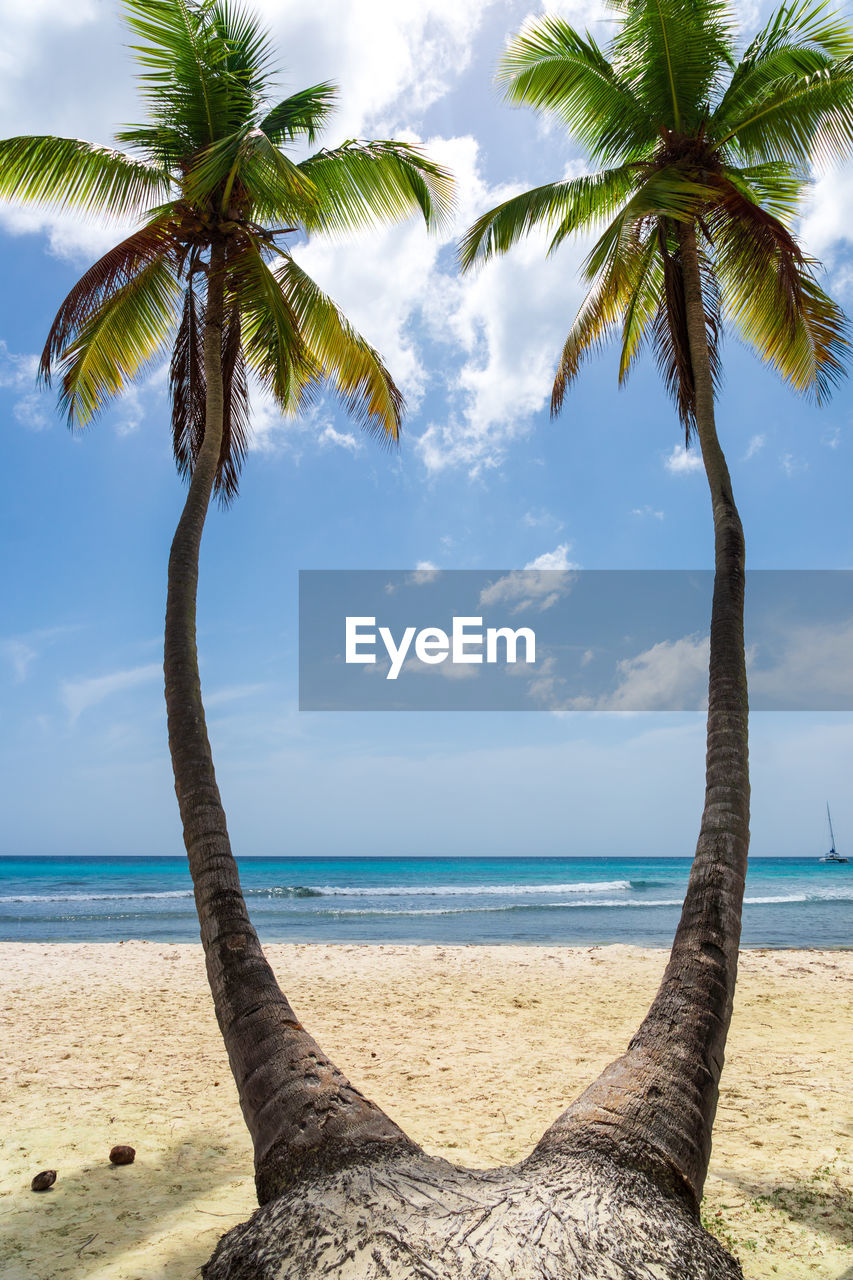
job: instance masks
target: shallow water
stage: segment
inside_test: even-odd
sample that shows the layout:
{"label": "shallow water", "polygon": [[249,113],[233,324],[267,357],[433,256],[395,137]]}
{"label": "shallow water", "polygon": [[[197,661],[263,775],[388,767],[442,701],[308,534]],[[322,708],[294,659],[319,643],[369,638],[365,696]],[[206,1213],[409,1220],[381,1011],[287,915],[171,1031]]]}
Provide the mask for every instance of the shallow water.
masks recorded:
{"label": "shallow water", "polygon": [[[263,940],[301,942],[594,944],[615,942],[668,947],[675,931],[690,864],[689,859],[593,858],[399,858],[245,858],[240,861],[241,879],[253,919]],[[198,932],[188,871],[183,857],[0,858],[0,938],[7,940],[62,941],[112,941],[130,938],[196,942]],[[829,866],[815,859],[755,858],[750,863],[744,912],[744,947],[836,947],[853,945],[853,864]]]}

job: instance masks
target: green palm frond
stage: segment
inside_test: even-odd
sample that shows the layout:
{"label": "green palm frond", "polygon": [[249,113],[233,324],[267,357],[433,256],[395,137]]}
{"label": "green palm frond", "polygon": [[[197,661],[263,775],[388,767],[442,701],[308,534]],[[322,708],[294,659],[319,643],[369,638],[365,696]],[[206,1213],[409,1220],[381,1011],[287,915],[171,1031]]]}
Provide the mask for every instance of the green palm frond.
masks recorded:
{"label": "green palm frond", "polygon": [[148,102],[152,118],[169,126],[179,125],[188,151],[214,141],[219,136],[224,105],[227,119],[227,89],[222,71],[227,51],[216,38],[209,22],[205,21],[213,6],[209,0],[199,5],[187,0],[123,0],[124,18],[131,30],[143,43],[132,46],[142,70],[140,77],[143,96]]}
{"label": "green palm frond", "polygon": [[166,171],[132,158],[116,149],[95,146],[79,140],[42,136],[24,136],[0,140],[0,198],[38,203],[57,209],[71,209],[116,220],[138,217],[150,205],[168,198],[171,183]]}
{"label": "green palm frond", "polygon": [[273,396],[283,414],[290,416],[297,414],[303,404],[303,391],[314,370],[293,309],[277,278],[257,250],[244,254],[232,273],[230,287],[240,310],[246,363],[265,389]]}
{"label": "green palm frond", "polygon": [[186,144],[185,154],[232,133],[250,118],[267,91],[271,50],[268,37],[255,16],[246,9],[223,0],[122,0],[126,21],[143,43],[133,46],[142,69],[141,82],[153,121],[179,132]]}
{"label": "green palm frond", "polygon": [[801,256],[783,266],[779,249],[741,232],[739,237],[730,235],[717,257],[716,269],[721,281],[724,317],[737,329],[745,342],[796,390],[823,404],[844,375],[851,348],[850,326],[843,312],[818,284],[813,273],[817,264]]}
{"label": "green palm frond", "polygon": [[459,252],[461,268],[465,271],[499,253],[504,253],[521,238],[540,226],[547,230],[555,228],[550,248],[554,250],[568,235],[613,215],[635,186],[637,176],[633,165],[545,185],[511,198],[478,219],[464,235]]}
{"label": "green palm frond", "polygon": [[129,283],[143,268],[160,259],[169,259],[174,267],[179,247],[174,242],[167,222],[159,220],[145,226],[111,249],[89,268],[71,290],[61,305],[49,332],[41,358],[39,375],[46,385],[50,384],[52,368],[64,351],[68,349],[89,321],[97,314],[112,295]]}
{"label": "green palm frond", "polygon": [[114,135],[115,141],[143,154],[149,163],[173,175],[179,175],[182,164],[188,154],[188,139],[179,127],[160,123],[150,124],[129,124],[119,128]]}
{"label": "green palm frond", "polygon": [[609,164],[618,159],[638,158],[646,154],[658,137],[656,122],[644,110],[627,79],[619,75],[590,35],[582,36],[559,17],[548,16],[526,26],[509,44],[499,63],[496,80],[504,89],[506,100],[516,106],[528,106],[551,113],[561,120],[592,155]]}
{"label": "green palm frond", "polygon": [[723,320],[733,323],[760,354],[799,390],[824,398],[842,373],[848,339],[844,315],[820,288],[793,234],[814,160],[847,156],[853,147],[853,29],[847,17],[822,0],[786,0],[736,62],[733,17],[727,0],[609,0],[617,23],[605,49],[555,15],[529,21],[508,43],[496,76],[511,104],[530,106],[560,119],[591,156],[609,167],[573,182],[547,183],[512,198],[476,219],[459,246],[462,270],[507,250],[537,226],[552,230],[551,248],[601,217],[609,221],[581,268],[590,289],[566,340],[552,393],[552,414],[558,411],[584,357],[605,343],[621,322],[620,383],[624,381],[642,349],[650,342],[661,374],[689,436],[695,421],[695,394],[687,328],[680,244],[696,242],[713,388],[720,388]]}
{"label": "green palm frond", "polygon": [[622,227],[622,233],[618,247],[614,246],[596,276],[567,336],[560,358],[551,396],[551,415],[556,416],[561,409],[568,389],[575,379],[584,360],[606,345],[642,284],[643,277],[648,267],[648,246],[637,223]]}
{"label": "green palm frond", "polygon": [[653,327],[659,310],[664,276],[657,227],[653,226],[647,234],[635,280],[632,286],[629,299],[623,313],[619,373],[619,385],[625,382]]}
{"label": "green palm frond", "polygon": [[215,197],[225,214],[235,189],[245,194],[254,209],[262,208],[264,217],[274,216],[303,221],[317,200],[317,193],[309,177],[280,150],[274,145],[263,131],[250,123],[234,133],[218,140],[197,152],[183,182],[184,199],[202,206]]}
{"label": "green palm frond", "polygon": [[752,41],[741,59],[714,113],[714,122],[732,122],[741,119],[766,98],[773,87],[792,78],[808,77],[826,69],[832,62],[853,56],[853,34],[846,16],[830,9],[826,1],[796,0],[792,3],[782,5]]}
{"label": "green palm frond", "polygon": [[420,211],[429,227],[439,227],[452,209],[453,181],[448,170],[428,158],[420,148],[407,144],[389,141],[370,142],[351,140],[332,150],[321,150],[298,166],[313,183],[319,195],[318,206],[306,216],[304,225],[309,232],[341,233],[386,221],[398,221]]}
{"label": "green palm frond", "polygon": [[688,133],[698,128],[707,110],[706,106],[733,65],[733,36],[728,5],[721,0],[615,0],[614,7],[624,17],[613,42],[614,62],[630,85],[644,113],[659,125],[665,122],[676,134]]}
{"label": "green palm frond", "polygon": [[170,264],[160,256],[145,265],[132,279],[109,295],[79,331],[75,339],[64,351],[59,371],[61,376],[60,406],[70,425],[84,427],[90,424],[113,397],[119,394],[166,345],[177,321],[181,291]]}
{"label": "green palm frond", "polygon": [[223,68],[231,84],[232,94],[237,84],[242,87],[246,96],[245,101],[254,105],[267,94],[273,61],[273,49],[269,33],[249,7],[226,0],[215,0],[207,12],[210,29],[214,37],[226,50]]}
{"label": "green palm frond", "polygon": [[762,97],[748,105],[738,117],[719,122],[722,128],[718,141],[718,147],[732,149],[748,163],[781,160],[801,170],[806,170],[812,161],[831,162],[848,155],[853,144],[853,58],[840,61],[808,75],[793,75],[773,83]]}
{"label": "green palm frond", "polygon": [[282,145],[303,138],[310,144],[314,143],[318,134],[325,126],[334,110],[337,99],[337,86],[326,82],[295,93],[278,104],[260,121],[259,127],[275,145]]}
{"label": "green palm frond", "polygon": [[586,279],[593,280],[626,245],[633,246],[636,228],[650,219],[691,220],[706,202],[714,198],[715,192],[708,182],[699,182],[687,177],[678,169],[667,167],[651,173],[638,187],[632,197],[611,222],[589,254],[583,266],[583,273]]}
{"label": "green palm frond", "polygon": [[724,172],[727,180],[752,204],[763,209],[786,226],[790,226],[800,213],[810,179],[782,160],[759,165],[741,167],[726,165]]}
{"label": "green palm frond", "polygon": [[313,384],[327,383],[337,392],[349,413],[367,430],[390,442],[398,440],[404,409],[404,400],[377,351],[351,326],[339,308],[290,257],[285,257],[275,274],[297,322],[300,334],[310,357],[311,371],[305,379],[305,392]]}

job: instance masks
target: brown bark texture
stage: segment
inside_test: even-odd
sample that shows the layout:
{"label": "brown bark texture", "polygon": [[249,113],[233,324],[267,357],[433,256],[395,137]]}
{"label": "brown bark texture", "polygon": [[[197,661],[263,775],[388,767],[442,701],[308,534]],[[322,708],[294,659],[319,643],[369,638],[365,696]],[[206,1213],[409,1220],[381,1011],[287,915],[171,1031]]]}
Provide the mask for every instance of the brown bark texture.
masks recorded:
{"label": "brown bark texture", "polygon": [[200,545],[220,453],[223,424],[222,342],[226,261],[223,247],[214,245],[209,268],[204,338],[204,359],[207,391],[205,433],[169,558],[164,667],[170,753],[211,991],[244,1116],[254,1144],[256,1180],[261,1203],[275,1195],[307,1169],[329,1169],[353,1159],[363,1150],[418,1150],[402,1131],[345,1079],[300,1024],[264,956],[245,905],[214,769],[202,701],[196,642],[196,604]]}
{"label": "brown bark texture", "polygon": [[259,1209],[251,1219],[225,1235],[202,1272],[203,1280],[470,1280],[743,1280],[741,1268],[678,1199],[666,1193],[646,1175],[591,1151],[553,1161],[533,1157],[512,1168],[470,1172],[429,1156],[390,1158],[357,1165],[308,1183]]}
{"label": "brown bark texture", "polygon": [[596,1149],[620,1154],[698,1207],[710,1157],[712,1132],[735,986],[749,839],[748,700],[744,642],[745,546],[727,466],[716,432],[713,390],[694,226],[683,222],[679,228],[687,323],[696,397],[696,426],[712,500],[715,540],[715,573],[711,623],[705,802],[696,850],[677,933],[660,989],[625,1054],[608,1067],[542,1138],[540,1150]]}

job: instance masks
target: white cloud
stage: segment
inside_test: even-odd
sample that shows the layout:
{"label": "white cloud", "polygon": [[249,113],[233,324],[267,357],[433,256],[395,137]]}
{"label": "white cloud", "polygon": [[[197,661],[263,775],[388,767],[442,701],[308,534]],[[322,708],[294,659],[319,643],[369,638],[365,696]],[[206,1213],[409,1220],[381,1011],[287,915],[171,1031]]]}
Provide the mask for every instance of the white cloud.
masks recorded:
{"label": "white cloud", "polygon": [[25,639],[14,638],[0,642],[0,650],[11,665],[16,683],[21,683],[26,679],[31,665],[38,655],[37,649]]}
{"label": "white cloud", "polygon": [[568,559],[568,553],[570,549],[570,543],[564,542],[551,551],[543,553],[525,565],[525,570],[553,570],[564,571],[580,567]]}
{"label": "white cloud", "polygon": [[248,698],[265,691],[269,686],[259,683],[254,684],[245,684],[229,686],[204,694],[204,705],[208,710]]}
{"label": "white cloud", "polygon": [[[455,400],[452,417],[430,423],[414,445],[428,472],[461,465],[474,474],[500,464],[510,441],[530,430],[532,416],[546,404],[560,347],[580,298],[576,268],[584,249],[578,244],[564,247],[552,262],[545,257],[546,239],[536,236],[464,282],[457,277],[451,247],[475,215],[531,182],[491,187],[482,179],[477,143],[470,137],[426,139],[425,147],[457,174],[458,209],[454,223],[432,238],[416,219],[405,225],[335,243],[318,240],[300,247],[295,255],[382,354],[414,413],[435,377]],[[320,0],[308,11],[291,0],[254,0],[285,62],[282,92],[329,77],[339,83],[341,110],[324,139],[331,145],[350,135],[418,137],[415,131],[425,108],[441,98],[470,63],[477,30],[496,0],[424,0],[420,3],[385,0]],[[108,142],[113,123],[136,118],[131,61],[122,27],[112,18],[104,24],[93,0],[68,17],[55,0],[38,0],[16,27],[17,59],[28,73],[12,97],[16,119],[0,110],[0,126],[6,133],[45,130]],[[97,256],[122,232],[72,216],[8,208],[0,211],[0,223],[19,233],[42,231],[53,253],[77,258]],[[255,448],[292,447],[306,432],[283,423],[269,400],[256,397]],[[455,348],[443,372],[428,374],[415,326],[425,321],[431,337]],[[507,23],[516,29],[524,10],[514,0]],[[36,426],[36,405],[21,407],[21,415]],[[0,14],[15,16],[10,0],[0,0]],[[139,414],[129,413],[121,429],[133,430]],[[320,439],[352,448],[327,434],[323,423]],[[81,80],[90,87],[86,95],[78,94]],[[593,13],[583,4],[577,15]]]}
{"label": "white cloud", "polygon": [[704,709],[707,704],[708,672],[710,642],[708,637],[688,636],[678,640],[661,642],[633,658],[621,660],[617,665],[618,683],[615,690],[597,701],[598,710],[628,711]]}
{"label": "white cloud", "polygon": [[85,711],[114,695],[153,681],[162,678],[163,670],[161,664],[149,664],[143,666],[111,673],[103,676],[86,678],[64,682],[61,691],[62,699],[72,723]]}
{"label": "white cloud", "polygon": [[840,622],[821,625],[786,626],[782,635],[784,647],[761,668],[756,664],[761,654],[760,645],[752,656],[749,675],[750,687],[755,701],[806,709],[825,708],[833,710],[850,706],[853,695],[853,620],[849,619]]}
{"label": "white cloud", "polygon": [[50,424],[46,399],[36,388],[36,377],[38,370],[38,356],[20,355],[12,351],[0,337],[0,387],[20,393],[13,403],[12,413],[15,420],[30,431],[44,431]]}
{"label": "white cloud", "polygon": [[[325,79],[338,83],[340,107],[324,140],[331,146],[351,136],[393,136],[417,123],[423,111],[446,92],[471,59],[474,37],[493,0],[348,0],[318,0],[307,9],[293,0],[254,0],[252,6],[269,28],[282,70],[278,87],[282,95]],[[135,84],[136,69],[128,45],[128,32],[116,12],[105,13],[97,0],[35,0],[23,6],[16,0],[0,0],[0,18],[4,38],[0,67],[0,137],[26,133],[54,133],[110,144],[115,128],[142,115]],[[0,224],[13,233],[45,233],[51,253],[76,260],[95,257],[121,236],[122,229],[67,214],[5,206],[0,206]]]}
{"label": "white cloud", "polygon": [[379,122],[386,125],[389,133],[407,125],[442,96],[470,62],[474,36],[494,0],[334,0],[317,0],[308,8],[294,0],[255,0],[255,8],[262,14],[277,44],[287,83],[283,92],[329,78],[341,86],[341,108],[335,119],[334,134],[341,139],[371,132]]}
{"label": "white cloud", "polygon": [[744,462],[750,460],[758,454],[763,448],[766,442],[766,435],[762,434],[756,434],[751,437],[743,457]]}
{"label": "white cloud", "polygon": [[640,518],[653,518],[659,521],[663,521],[665,514],[663,510],[655,509],[647,504],[642,507],[632,509],[631,514]]}
{"label": "white cloud", "polygon": [[808,469],[809,465],[807,461],[799,458],[789,452],[780,456],[779,462],[782,469],[789,478]]}
{"label": "white cloud", "polygon": [[560,520],[544,508],[540,508],[526,512],[522,518],[522,524],[530,528],[550,528],[558,532],[564,528],[564,522]]}
{"label": "white cloud", "polygon": [[342,448],[354,453],[362,449],[362,441],[350,432],[339,432],[333,426],[329,425],[321,432],[318,442],[322,445]]}
{"label": "white cloud", "polygon": [[853,272],[844,258],[844,250],[853,245],[853,238],[848,211],[853,203],[853,165],[848,164],[841,168],[819,175],[810,191],[800,229],[802,240],[808,251],[826,263],[829,270],[829,288],[842,296],[853,296]]}
{"label": "white cloud", "polygon": [[512,571],[482,589],[479,597],[481,606],[504,604],[512,606],[511,613],[517,614],[529,609],[537,609],[540,613],[552,607],[556,602],[570,591],[575,580],[578,566],[568,560],[569,544],[564,543],[551,552],[544,553],[529,563],[524,570]]}
{"label": "white cloud", "polygon": [[0,387],[19,394],[13,405],[13,415],[16,421],[29,430],[38,432],[47,428],[50,424],[47,399],[36,388],[38,357],[32,354],[17,354],[9,351],[7,343],[0,338]]}
{"label": "white cloud", "polygon": [[[565,244],[550,258],[547,253],[549,237],[537,232],[519,243],[505,256],[491,260],[477,272],[463,278],[447,275],[432,289],[426,315],[435,339],[454,342],[465,354],[464,364],[449,380],[461,403],[445,421],[431,421],[416,443],[427,470],[434,473],[450,467],[465,467],[473,477],[500,465],[510,442],[531,431],[533,417],[547,405],[562,344],[584,294],[578,279],[580,264],[588,248],[588,239],[579,237]],[[473,218],[532,183],[518,183],[489,188],[480,177],[476,142],[459,139],[454,161],[465,215],[459,218],[461,232]],[[573,164],[563,176],[574,176],[583,169]]]}
{"label": "white cloud", "polygon": [[680,444],[676,444],[671,453],[664,459],[664,466],[671,474],[685,474],[702,470],[703,464],[701,455],[698,451],[689,449]]}
{"label": "white cloud", "polygon": [[840,426],[836,425],[826,430],[821,437],[821,443],[825,446],[833,450],[837,449],[841,443],[842,433]]}
{"label": "white cloud", "polygon": [[0,652],[10,663],[16,683],[21,683],[27,678],[31,666],[40,657],[42,650],[56,640],[78,630],[77,625],[57,625],[59,626],[41,628],[22,635],[15,636],[0,640]]}
{"label": "white cloud", "polygon": [[[529,685],[529,693],[534,701],[552,711],[590,711],[629,714],[654,711],[705,710],[707,705],[710,641],[708,636],[686,636],[674,641],[662,641],[633,657],[619,660],[615,667],[616,685],[612,691],[602,694],[567,695],[564,690],[566,679],[556,675],[557,665],[553,658],[547,658],[540,668],[540,677]],[[595,655],[591,649],[581,656],[580,665],[585,668]]]}

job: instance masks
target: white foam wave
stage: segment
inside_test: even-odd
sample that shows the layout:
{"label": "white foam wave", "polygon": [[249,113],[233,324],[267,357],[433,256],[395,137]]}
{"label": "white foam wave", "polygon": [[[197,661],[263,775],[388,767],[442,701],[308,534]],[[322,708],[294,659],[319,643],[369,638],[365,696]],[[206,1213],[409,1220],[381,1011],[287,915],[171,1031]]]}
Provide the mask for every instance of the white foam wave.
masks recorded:
{"label": "white foam wave", "polygon": [[631,882],[627,880],[587,881],[565,883],[509,884],[428,885],[352,886],[327,885],[318,887],[318,891],[324,896],[369,897],[404,897],[511,896],[576,893],[583,894],[602,892],[623,892],[631,890]]}
{"label": "white foam wave", "polygon": [[88,892],[56,894],[20,894],[0,896],[0,903],[81,902],[147,900],[183,898],[193,898],[192,890],[172,890],[168,891],[117,892],[97,893]]}

